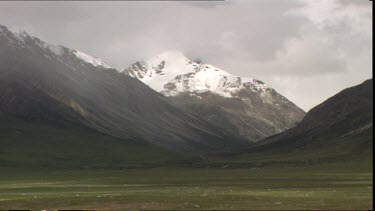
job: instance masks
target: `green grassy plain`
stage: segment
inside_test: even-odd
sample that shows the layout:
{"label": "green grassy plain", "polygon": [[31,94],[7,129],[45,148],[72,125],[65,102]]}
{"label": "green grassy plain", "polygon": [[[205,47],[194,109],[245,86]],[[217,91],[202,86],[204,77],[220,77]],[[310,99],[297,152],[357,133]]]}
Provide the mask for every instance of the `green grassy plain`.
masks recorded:
{"label": "green grassy plain", "polygon": [[221,168],[165,168],[114,170],[85,170],[33,172],[26,172],[9,169],[2,169],[0,176],[0,209],[34,209],[38,210],[47,209],[96,209],[119,210],[158,209],[222,209],[226,210],[235,209],[290,209],[366,210],[372,209],[372,185],[372,170],[348,163],[344,165],[329,164],[314,166],[246,168],[235,169]]}

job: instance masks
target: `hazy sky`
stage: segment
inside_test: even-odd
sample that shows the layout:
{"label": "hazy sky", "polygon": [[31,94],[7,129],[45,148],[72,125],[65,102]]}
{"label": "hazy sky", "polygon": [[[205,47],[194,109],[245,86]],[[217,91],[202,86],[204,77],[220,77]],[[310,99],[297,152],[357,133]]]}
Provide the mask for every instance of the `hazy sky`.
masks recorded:
{"label": "hazy sky", "polygon": [[132,62],[152,56],[166,50],[179,50],[192,59],[200,58],[204,62],[209,63],[236,75],[256,78],[262,80],[302,108],[308,110],[344,88],[361,83],[364,80],[372,77],[372,15],[371,3],[367,0],[245,0],[243,1],[189,2],[157,1],[77,2],[0,2],[0,24],[14,30],[23,30],[48,42],[73,48],[101,58],[111,65],[121,70]]}

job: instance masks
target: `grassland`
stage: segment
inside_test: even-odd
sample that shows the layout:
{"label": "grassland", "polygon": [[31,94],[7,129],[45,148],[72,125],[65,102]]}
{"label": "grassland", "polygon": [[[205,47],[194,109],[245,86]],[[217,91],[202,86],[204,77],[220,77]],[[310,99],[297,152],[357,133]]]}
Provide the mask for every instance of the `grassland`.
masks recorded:
{"label": "grassland", "polygon": [[330,164],[315,166],[247,168],[236,169],[218,168],[165,168],[114,170],[88,170],[32,172],[26,172],[9,169],[2,169],[0,176],[0,209],[98,209],[121,210],[156,209],[223,209],[227,210],[234,209],[334,209],[365,210],[372,209],[372,170],[354,164],[347,163],[339,165]]}
{"label": "grassland", "polygon": [[[2,124],[0,130],[0,210],[17,209],[49,210],[66,209],[134,210],[145,209],[187,209],[199,210],[206,209],[236,210],[240,209],[257,210],[265,209],[286,210],[316,209],[323,210],[372,210],[373,188],[372,157],[373,135],[372,130],[350,138],[329,139],[325,138],[310,140],[309,144],[297,145],[284,145],[268,150],[225,157],[205,157],[193,160],[147,145],[134,144],[79,128],[58,129],[44,125],[29,124],[23,122],[15,124]],[[18,126],[9,128],[8,125]]]}

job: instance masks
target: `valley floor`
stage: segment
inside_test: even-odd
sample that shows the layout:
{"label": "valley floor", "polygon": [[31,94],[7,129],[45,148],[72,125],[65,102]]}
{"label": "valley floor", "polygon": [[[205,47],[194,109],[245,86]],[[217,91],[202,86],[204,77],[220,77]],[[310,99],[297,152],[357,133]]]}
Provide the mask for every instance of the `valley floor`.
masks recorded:
{"label": "valley floor", "polygon": [[69,171],[39,172],[25,172],[7,169],[2,169],[0,175],[0,210],[11,209],[34,209],[38,210],[75,209],[137,210],[142,209],[228,209],[277,209],[291,209],[368,210],[373,208],[372,200],[373,196],[372,169],[366,168],[348,168],[344,166],[327,164],[318,166],[298,167],[273,167],[233,169],[221,168],[163,168],[120,170],[91,170]]}

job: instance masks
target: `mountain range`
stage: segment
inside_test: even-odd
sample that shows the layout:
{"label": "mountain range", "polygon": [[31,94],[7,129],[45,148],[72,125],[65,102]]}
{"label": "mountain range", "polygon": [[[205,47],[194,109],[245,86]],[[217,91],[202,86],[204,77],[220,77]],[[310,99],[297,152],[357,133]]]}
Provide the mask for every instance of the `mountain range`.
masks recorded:
{"label": "mountain range", "polygon": [[[139,61],[119,72],[100,59],[77,50],[47,43],[26,33],[15,33],[0,25],[0,159],[3,167],[61,168],[123,168],[145,166],[176,165],[187,165],[197,158],[199,163],[203,156],[227,154],[234,155],[233,159],[240,157],[254,161],[271,153],[281,161],[294,156],[297,160],[305,160],[304,155],[313,154],[322,157],[334,157],[339,154],[350,154],[351,150],[357,149],[364,154],[373,154],[368,149],[372,144],[372,114],[372,79],[358,86],[344,90],[306,113],[271,87],[260,80],[235,76],[212,65],[190,60],[179,51],[167,51],[145,61]],[[325,154],[321,155],[322,149],[326,149]],[[297,149],[298,156],[293,155]]]}

